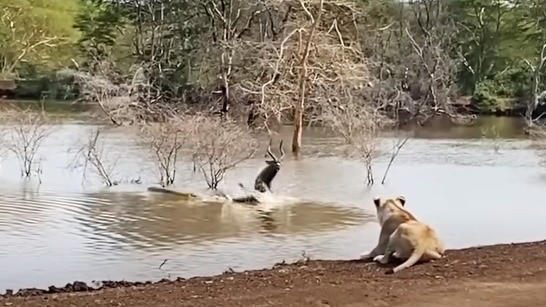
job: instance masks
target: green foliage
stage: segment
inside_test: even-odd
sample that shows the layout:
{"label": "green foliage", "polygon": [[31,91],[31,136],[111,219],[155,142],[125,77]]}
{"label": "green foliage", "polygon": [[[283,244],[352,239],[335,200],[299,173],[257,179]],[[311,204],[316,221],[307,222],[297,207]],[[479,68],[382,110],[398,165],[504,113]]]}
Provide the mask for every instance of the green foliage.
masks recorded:
{"label": "green foliage", "polygon": [[127,32],[130,32],[133,39],[132,46],[132,52],[138,64],[145,67],[153,84],[162,89],[169,95],[179,95],[192,81],[194,70],[206,53],[202,39],[206,30],[205,26],[207,22],[202,3],[190,0],[181,0],[177,1],[157,1],[145,5],[138,2],[127,3],[123,4],[123,12],[128,21]]}
{"label": "green foliage", "polygon": [[546,3],[541,0],[529,0],[527,6],[522,8],[521,13],[521,17],[519,21],[519,25],[524,31],[525,42],[537,47],[542,42],[546,42]]}
{"label": "green foliage", "polygon": [[520,61],[517,66],[511,67],[500,73],[495,76],[495,80],[498,85],[497,94],[503,97],[527,97],[530,93],[530,73],[529,68]]}
{"label": "green foliage", "polygon": [[496,94],[497,84],[494,80],[484,80],[477,84],[474,94],[473,98],[478,104],[479,109],[483,112],[493,112],[499,109],[502,99]]}
{"label": "green foliage", "polygon": [[[235,1],[233,15],[249,23],[245,36],[229,42],[218,42],[222,31],[220,18],[212,19],[214,3],[222,11],[227,2],[213,0],[209,1],[179,0],[129,1],[121,0],[0,0],[0,75],[37,75],[67,65],[72,57],[87,64],[82,67],[90,69],[94,62],[107,60],[115,63],[120,75],[131,76],[139,67],[163,97],[181,96],[188,91],[216,86],[220,75],[219,54],[237,45],[264,43],[255,38],[267,28],[275,29],[277,38],[267,37],[272,46],[277,44],[284,31],[283,21],[264,18],[265,14],[263,9],[251,19],[248,12],[260,5],[260,1]],[[359,13],[350,18],[360,36],[366,56],[381,64],[380,79],[407,93],[406,97],[427,99],[428,86],[423,78],[427,73],[405,32],[407,27],[419,45],[425,47],[424,54],[430,66],[441,67],[444,75],[434,77],[447,79],[438,88],[450,87],[454,79],[450,77],[456,69],[456,87],[462,90],[462,94],[473,95],[483,109],[494,109],[510,98],[524,99],[530,96],[530,71],[524,60],[535,63],[541,47],[546,41],[546,0],[463,0],[439,1],[442,16],[434,16],[434,12],[419,9],[436,1],[354,0]],[[233,66],[233,72],[249,76],[257,73],[250,67]],[[441,40],[441,57],[435,55],[430,47]],[[348,27],[338,18],[339,28]],[[355,39],[344,33],[344,39]]]}
{"label": "green foliage", "polygon": [[488,0],[459,0],[451,2],[451,10],[459,31],[457,42],[459,46],[460,56],[464,57],[466,65],[461,68],[460,75],[460,81],[463,91],[470,92],[477,90],[477,84],[486,79],[490,79],[510,65],[516,55],[521,53],[522,30],[519,26],[519,10],[515,8],[512,1]]}
{"label": "green foliage", "polygon": [[459,34],[457,38],[459,54],[464,60],[459,72],[459,84],[463,91],[474,96],[474,100],[478,102],[478,106],[484,111],[501,110],[512,107],[514,100],[528,100],[532,94],[531,83],[531,72],[528,65],[523,64],[525,60],[535,63],[541,48],[546,41],[546,2],[542,0],[514,1],[488,0],[459,0],[451,2],[450,8],[457,23]]}
{"label": "green foliage", "polygon": [[7,75],[25,74],[33,71],[52,69],[67,62],[74,54],[74,43],[80,34],[73,28],[75,11],[79,8],[78,0],[2,0],[2,6],[0,10],[0,70],[2,74]]}
{"label": "green foliage", "polygon": [[521,61],[517,66],[511,67],[496,75],[491,79],[482,80],[477,86],[473,96],[479,107],[483,111],[489,112],[492,111],[505,111],[513,107],[514,98],[527,98],[531,94],[530,87],[530,77],[529,69]]}
{"label": "green foliage", "polygon": [[113,46],[116,42],[118,35],[122,31],[124,24],[123,16],[120,7],[109,2],[98,0],[83,0],[82,8],[76,19],[74,27],[81,32],[81,37],[78,42],[79,48],[84,54],[88,53],[91,55],[100,57],[105,55],[107,51],[106,49]]}

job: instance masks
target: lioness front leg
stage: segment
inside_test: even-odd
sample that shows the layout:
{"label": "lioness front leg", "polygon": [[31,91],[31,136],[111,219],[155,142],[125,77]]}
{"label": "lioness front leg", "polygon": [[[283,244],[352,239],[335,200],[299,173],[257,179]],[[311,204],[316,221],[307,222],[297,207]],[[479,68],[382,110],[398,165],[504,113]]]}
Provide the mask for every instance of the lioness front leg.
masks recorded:
{"label": "lioness front leg", "polygon": [[381,255],[384,253],[388,240],[389,237],[387,236],[384,238],[380,236],[379,242],[377,246],[371,251],[367,253],[361,254],[360,259],[364,260],[373,259],[377,256]]}
{"label": "lioness front leg", "polygon": [[395,231],[394,227],[388,224],[382,227],[379,238],[379,241],[377,245],[371,252],[363,254],[359,258],[363,260],[376,258],[374,257],[385,254],[385,250],[389,241],[390,235]]}

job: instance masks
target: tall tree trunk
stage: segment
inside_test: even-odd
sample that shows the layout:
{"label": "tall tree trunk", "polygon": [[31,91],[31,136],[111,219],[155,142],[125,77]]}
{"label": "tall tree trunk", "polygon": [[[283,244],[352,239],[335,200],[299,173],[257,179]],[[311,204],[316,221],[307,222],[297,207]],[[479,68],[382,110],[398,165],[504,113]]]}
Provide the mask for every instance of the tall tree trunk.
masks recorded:
{"label": "tall tree trunk", "polygon": [[539,82],[540,70],[539,72],[538,70],[534,72],[532,88],[532,96],[530,100],[528,101],[525,116],[527,123],[527,124],[530,128],[533,124],[533,114],[536,109],[538,105],[538,90]]}
{"label": "tall tree trunk", "polygon": [[302,98],[295,110],[294,127],[294,129],[292,141],[292,152],[298,155],[301,149],[301,145],[303,128],[303,115],[304,99]]}
{"label": "tall tree trunk", "polygon": [[[324,0],[321,0],[316,18],[314,18],[309,12],[308,14],[313,22],[312,27],[307,39],[304,52],[302,56],[299,83],[299,100],[295,106],[294,121],[294,131],[292,141],[292,152],[297,155],[301,152],[301,146],[303,127],[303,115],[305,106],[306,94],[306,86],[308,70],[307,66],[307,62],[309,54],[310,45],[312,41],[314,33],[322,15],[323,5]],[[310,12],[305,7],[304,8],[305,11]],[[303,1],[301,6],[304,6]]]}
{"label": "tall tree trunk", "polygon": [[[230,107],[230,80],[232,65],[232,59],[233,57],[231,49],[223,52],[221,56],[222,72],[222,77],[223,81],[222,88],[222,97],[223,95],[222,103],[222,107],[221,111],[222,115],[227,115]],[[226,63],[226,55],[228,59]]]}

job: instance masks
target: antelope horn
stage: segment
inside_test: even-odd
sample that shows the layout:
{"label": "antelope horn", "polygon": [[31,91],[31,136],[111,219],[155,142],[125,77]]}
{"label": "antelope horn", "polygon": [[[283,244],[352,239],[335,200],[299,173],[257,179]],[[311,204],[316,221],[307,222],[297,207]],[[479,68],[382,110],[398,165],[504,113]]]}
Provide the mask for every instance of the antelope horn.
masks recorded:
{"label": "antelope horn", "polygon": [[284,150],[283,149],[283,140],[281,139],[280,143],[279,148],[281,155],[279,159],[277,160],[280,161],[283,159],[283,158],[285,154]]}
{"label": "antelope horn", "polygon": [[271,151],[271,148],[272,140],[271,138],[268,146],[267,151],[267,152],[271,158],[275,161],[278,161],[276,157],[275,157]]}

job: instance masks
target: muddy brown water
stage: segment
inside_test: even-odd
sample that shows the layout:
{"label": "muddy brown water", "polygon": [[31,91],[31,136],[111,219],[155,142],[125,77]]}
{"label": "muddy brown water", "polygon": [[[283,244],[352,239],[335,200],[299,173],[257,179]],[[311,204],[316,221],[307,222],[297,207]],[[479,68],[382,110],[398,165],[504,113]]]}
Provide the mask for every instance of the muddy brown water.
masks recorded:
{"label": "muddy brown water", "polygon": [[[341,142],[318,129],[305,131],[303,159],[296,160],[288,155],[280,172],[273,183],[276,201],[256,207],[233,204],[187,202],[170,196],[147,192],[145,188],[155,184],[155,170],[147,150],[135,143],[132,130],[128,128],[108,129],[103,133],[110,158],[118,161],[116,175],[125,181],[114,188],[105,188],[91,175],[83,186],[81,170],[68,167],[74,156],[73,148],[94,126],[67,118],[56,126],[53,134],[45,142],[40,153],[41,185],[36,177],[28,181],[20,179],[17,160],[10,154],[0,162],[0,292],[8,288],[60,286],[75,280],[146,280],[216,274],[229,269],[238,270],[266,267],[282,260],[293,261],[305,256],[324,259],[351,259],[372,248],[377,239],[378,229],[371,200],[376,195],[405,195],[409,209],[417,216],[437,228],[449,248],[544,239],[546,235],[546,209],[542,201],[546,169],[539,165],[540,159],[530,141],[522,137],[517,120],[506,118],[484,118],[474,127],[455,127],[441,123],[434,124],[429,128],[411,130],[413,137],[402,151],[390,173],[386,184],[367,188],[363,184],[364,173],[361,163],[341,157]],[[256,174],[265,164],[259,155],[229,173],[222,187],[228,194],[241,195],[239,181],[250,187]],[[198,173],[193,173],[190,164],[181,161],[176,189],[203,191],[205,186]],[[384,156],[376,162],[375,170],[380,180],[386,164]],[[387,151],[395,139],[385,136],[383,146]],[[288,142],[290,131],[284,130],[282,135]],[[128,183],[139,177],[141,184]]]}

